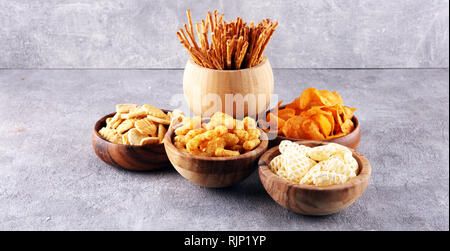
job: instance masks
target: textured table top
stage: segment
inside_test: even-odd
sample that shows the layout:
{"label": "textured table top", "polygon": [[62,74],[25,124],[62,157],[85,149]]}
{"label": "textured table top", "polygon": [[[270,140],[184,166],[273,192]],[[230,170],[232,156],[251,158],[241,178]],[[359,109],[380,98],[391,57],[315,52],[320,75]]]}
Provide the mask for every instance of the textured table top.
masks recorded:
{"label": "textured table top", "polygon": [[148,103],[164,108],[173,108],[185,106],[182,93],[182,70],[0,70],[0,160],[0,230],[449,230],[449,69],[419,70],[335,70],[275,69],[275,94],[287,102],[293,100],[306,86],[339,91],[347,106],[360,108],[356,113],[362,126],[362,140],[358,150],[368,158],[372,166],[372,178],[363,196],[347,209],[333,215],[321,217],[308,217],[293,213],[277,205],[266,193],[256,172],[239,185],[223,189],[207,189],[191,184],[172,169],[146,173],[131,172],[112,168],[97,158],[91,147],[91,131],[96,120],[105,114],[114,111],[114,104],[130,102],[141,104]]}

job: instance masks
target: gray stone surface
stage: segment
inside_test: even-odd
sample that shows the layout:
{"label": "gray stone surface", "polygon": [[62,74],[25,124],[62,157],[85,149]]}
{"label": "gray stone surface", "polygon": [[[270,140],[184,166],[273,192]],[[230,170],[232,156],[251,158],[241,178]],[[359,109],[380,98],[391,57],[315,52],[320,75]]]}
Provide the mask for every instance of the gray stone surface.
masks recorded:
{"label": "gray stone surface", "polygon": [[371,181],[364,195],[347,209],[331,216],[321,217],[307,217],[293,213],[277,205],[264,191],[256,171],[240,185],[223,189],[205,189],[189,183],[173,169],[147,173],[130,172],[109,167],[95,156],[90,143],[91,131],[96,120],[114,109],[114,104],[123,102],[150,103],[167,109],[181,105],[169,100],[177,100],[182,91],[182,70],[0,70],[0,130],[3,134],[0,138],[0,230],[403,230],[449,230],[449,70],[274,70],[276,85],[274,92],[289,102],[306,87],[335,90],[342,95],[346,104],[360,109],[356,112],[362,127],[362,140],[359,150],[370,160],[373,170]]}
{"label": "gray stone surface", "polygon": [[198,21],[209,10],[218,9],[230,19],[241,16],[247,20],[259,21],[268,17],[279,21],[280,25],[268,47],[267,55],[275,68],[424,68],[436,67],[449,68],[449,0],[404,0],[400,1],[384,0],[302,0],[264,0],[220,0],[216,1],[200,0],[173,1],[159,0],[65,0],[9,0],[0,2],[0,68],[183,68],[187,59],[187,53],[177,40],[175,33],[186,21],[185,9],[192,9],[194,19]]}

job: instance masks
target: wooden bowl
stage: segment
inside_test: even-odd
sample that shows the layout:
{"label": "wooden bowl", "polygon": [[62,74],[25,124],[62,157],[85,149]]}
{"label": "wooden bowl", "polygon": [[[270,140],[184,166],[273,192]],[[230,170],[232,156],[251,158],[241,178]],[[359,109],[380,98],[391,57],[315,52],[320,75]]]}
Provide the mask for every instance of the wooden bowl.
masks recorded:
{"label": "wooden bowl", "polygon": [[[258,164],[259,175],[262,183],[268,194],[280,205],[295,212],[306,215],[326,215],[335,213],[347,207],[360,197],[365,190],[369,182],[371,173],[370,163],[364,156],[352,149],[353,156],[359,164],[358,175],[347,182],[343,184],[326,186],[320,186],[304,185],[285,180],[272,172],[269,166],[271,160],[280,154],[278,146],[270,149],[265,153],[261,157]],[[296,143],[312,147],[328,144],[328,142],[312,141],[296,141]]]}
{"label": "wooden bowl", "polygon": [[[348,134],[344,136],[337,138],[328,140],[324,140],[321,142],[328,142],[340,144],[350,148],[357,149],[359,145],[361,136],[361,131],[360,124],[356,116],[353,116],[352,120],[355,126],[354,130]],[[269,135],[270,140],[269,143],[269,147],[273,147],[279,145],[282,140],[288,140],[293,141],[304,140],[306,139],[302,139],[286,137],[282,135],[276,135],[270,134],[272,135]],[[282,106],[278,109],[282,109],[286,106]],[[270,112],[273,110],[266,112],[266,115]]]}
{"label": "wooden bowl", "polygon": [[[165,152],[163,144],[143,146],[135,146],[118,144],[110,142],[102,138],[98,132],[102,127],[106,126],[106,119],[115,115],[115,113],[108,114],[96,122],[92,135],[92,145],[97,156],[106,163],[112,166],[135,171],[149,171],[169,167],[170,163]],[[163,110],[164,112],[168,112],[167,110]]]}
{"label": "wooden bowl", "polygon": [[180,150],[174,145],[172,141],[174,134],[174,129],[182,125],[179,125],[169,129],[165,137],[164,144],[169,160],[178,172],[186,179],[193,183],[203,187],[215,188],[231,186],[240,182],[249,176],[257,167],[258,158],[267,150],[268,144],[268,139],[266,134],[261,130],[261,142],[259,146],[250,152],[234,157],[209,157],[197,156]]}
{"label": "wooden bowl", "polygon": [[[253,67],[239,70],[218,70],[206,68],[198,65],[191,59],[189,59],[184,70],[183,83],[183,89],[186,100],[194,114],[204,117],[209,117],[219,110],[238,118],[246,116],[256,117],[257,114],[264,114],[270,102],[274,87],[274,79],[271,65],[268,59],[264,58],[262,62],[258,65]],[[252,102],[254,96],[256,102]],[[243,99],[247,97],[247,101]]]}

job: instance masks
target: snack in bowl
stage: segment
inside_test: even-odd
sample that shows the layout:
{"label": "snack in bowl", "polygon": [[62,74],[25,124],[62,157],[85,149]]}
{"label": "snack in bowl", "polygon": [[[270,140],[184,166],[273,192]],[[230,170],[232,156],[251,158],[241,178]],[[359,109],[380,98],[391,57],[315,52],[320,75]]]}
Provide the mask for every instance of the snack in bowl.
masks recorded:
{"label": "snack in bowl", "polygon": [[[270,19],[265,19],[256,25],[251,21],[249,25],[239,17],[234,21],[226,22],[223,14],[219,15],[217,11],[207,13],[206,19],[196,24],[196,28],[199,45],[195,39],[194,28],[190,10],[187,10],[188,24],[184,24],[184,30],[180,29],[177,34],[181,44],[187,49],[195,63],[201,66],[208,68],[222,70],[235,70],[252,67],[261,63],[263,59],[263,53],[279,22],[271,22]],[[209,38],[208,36],[209,30],[211,33]]]}
{"label": "snack in bowl", "polygon": [[[293,142],[287,141],[266,151],[260,158],[258,163],[259,167],[258,170],[260,179],[266,191],[275,202],[284,207],[295,212],[307,215],[326,215],[335,213],[346,208],[356,201],[364,192],[369,183],[371,174],[371,167],[370,163],[362,154],[351,148],[342,148],[342,145],[335,146],[330,142],[307,140],[302,140]],[[288,157],[292,162],[283,162],[281,158],[275,161],[272,161],[282,154],[287,156],[293,152],[297,157]],[[342,163],[342,157],[347,168],[340,165],[328,163],[326,159],[334,159],[338,157]],[[323,177],[318,177],[317,173],[323,170],[332,173],[340,174],[338,178],[328,178],[333,175],[323,175]],[[344,182],[341,175],[353,176],[353,171],[356,167],[355,176],[350,178]],[[332,144],[331,150],[327,150],[326,146]],[[309,185],[300,183],[304,178],[304,183],[309,183]],[[349,150],[356,164],[350,157]],[[296,143],[300,147],[291,146]],[[274,166],[280,161],[278,168]],[[282,175],[277,174],[279,169]],[[340,184],[330,185],[335,182]],[[313,183],[315,179],[317,186]],[[283,176],[288,177],[288,179],[281,177]],[[311,163],[313,160],[317,164]],[[336,160],[332,160],[328,162],[333,162]],[[283,169],[286,170],[283,175]],[[307,169],[313,164],[309,170]],[[276,168],[276,172],[272,171]],[[317,165],[321,162],[322,165]]]}
{"label": "snack in bowl", "polygon": [[269,164],[272,172],[289,181],[305,185],[324,186],[339,184],[343,184],[357,175],[358,163],[348,148],[338,144],[332,143],[323,146],[311,147],[297,144],[288,140],[283,140],[278,147],[281,154],[272,159]]}
{"label": "snack in bowl", "polygon": [[220,112],[216,112],[207,123],[203,123],[201,117],[185,118],[182,126],[175,129],[175,136],[173,139],[174,145],[179,149],[194,155],[209,157],[227,157],[238,156],[244,153],[249,152],[259,146],[261,133],[256,125],[256,121],[250,117],[246,117],[242,120],[237,120],[227,114]]}
{"label": "snack in bowl", "polygon": [[156,144],[162,144],[166,130],[167,132],[166,126],[170,125],[171,117],[171,112],[166,113],[160,109],[150,105],[146,104],[139,106],[135,104],[118,104],[116,107],[116,113],[113,117],[106,119],[106,126],[100,129],[98,132],[103,138],[113,143],[127,145],[135,145],[140,146]]}
{"label": "snack in bowl", "polygon": [[[300,97],[296,98],[293,102],[285,106],[267,114],[265,128],[269,130],[283,136],[296,139],[323,140],[330,140],[345,136],[352,132],[355,127],[353,120],[353,113],[358,109],[344,106],[343,99],[337,92],[333,92],[326,90],[318,90],[314,88],[308,88],[303,91]],[[281,101],[277,107],[280,107]]]}

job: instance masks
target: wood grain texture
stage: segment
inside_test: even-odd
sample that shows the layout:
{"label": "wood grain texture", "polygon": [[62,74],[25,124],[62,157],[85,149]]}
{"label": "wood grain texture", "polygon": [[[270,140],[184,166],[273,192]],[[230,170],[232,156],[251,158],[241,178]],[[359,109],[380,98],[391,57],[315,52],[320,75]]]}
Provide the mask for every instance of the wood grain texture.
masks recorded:
{"label": "wood grain texture", "polygon": [[[106,126],[106,119],[115,115],[115,113],[110,114],[105,116],[98,121],[97,122],[92,133],[92,146],[97,156],[106,163],[115,167],[136,171],[147,171],[156,170],[169,167],[170,163],[165,152],[163,144],[150,145],[144,146],[136,146],[117,144],[108,141],[102,138],[98,132],[102,127]],[[164,112],[168,112],[167,110],[163,110]]]}
{"label": "wood grain texture", "polygon": [[[353,156],[359,164],[358,175],[347,182],[343,184],[327,186],[318,186],[304,185],[288,181],[273,173],[270,169],[269,164],[272,159],[280,154],[278,146],[268,150],[260,159],[258,165],[258,169],[261,182],[269,195],[280,205],[295,212],[306,215],[325,215],[332,214],[344,209],[350,205],[363,194],[369,182],[371,173],[371,167],[369,161],[361,154],[352,149]],[[312,141],[296,141],[296,143],[313,147],[328,144],[328,142]]]}
{"label": "wood grain texture", "polygon": [[186,179],[195,184],[205,187],[214,188],[231,186],[240,182],[249,176],[257,167],[257,162],[260,156],[267,150],[268,144],[268,139],[266,134],[261,131],[261,142],[259,146],[250,152],[234,157],[206,157],[198,156],[184,152],[175,147],[172,141],[174,134],[174,129],[182,125],[178,125],[173,128],[170,127],[165,137],[164,144],[169,160],[178,172]]}
{"label": "wood grain texture", "polygon": [[[274,79],[271,65],[268,59],[264,58],[261,64],[250,68],[238,70],[218,70],[205,68],[195,64],[193,60],[189,59],[184,70],[183,81],[183,89],[186,100],[194,114],[209,117],[213,114],[218,111],[226,112],[234,117],[249,116],[256,117],[257,114],[264,113],[270,103],[274,88]],[[231,98],[240,94],[244,98],[249,95],[249,101],[238,102],[226,104],[226,94],[232,94]],[[255,97],[255,102],[252,101],[251,97]]]}
{"label": "wood grain texture", "polygon": [[[353,116],[352,120],[354,124],[355,128],[352,132],[344,136],[337,138],[328,140],[324,140],[321,142],[324,142],[337,143],[348,147],[353,149],[357,149],[359,145],[361,136],[361,129],[360,124],[356,116]],[[300,139],[288,137],[281,135],[271,135],[271,139],[269,142],[269,148],[276,146],[278,146],[282,140],[289,140],[293,141],[304,140],[306,139]],[[279,109],[281,109],[285,108],[285,106],[280,106]],[[266,112],[266,118],[268,113],[272,111],[272,110]]]}

